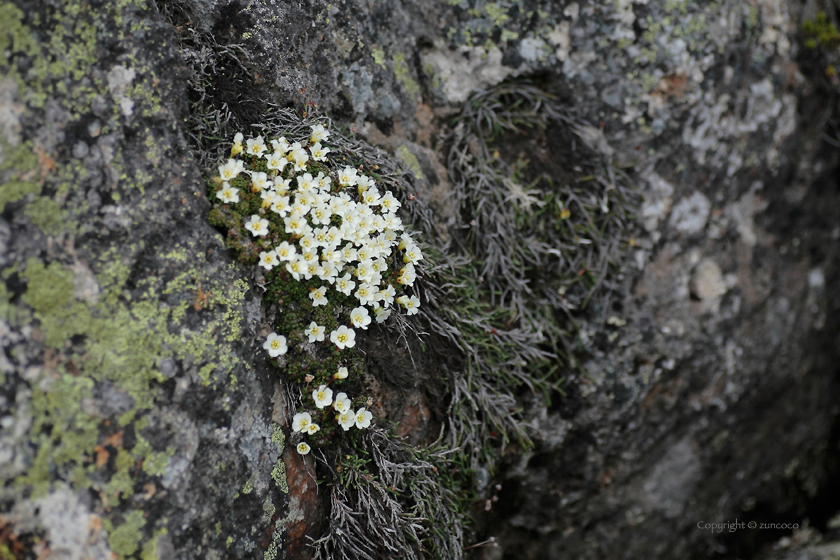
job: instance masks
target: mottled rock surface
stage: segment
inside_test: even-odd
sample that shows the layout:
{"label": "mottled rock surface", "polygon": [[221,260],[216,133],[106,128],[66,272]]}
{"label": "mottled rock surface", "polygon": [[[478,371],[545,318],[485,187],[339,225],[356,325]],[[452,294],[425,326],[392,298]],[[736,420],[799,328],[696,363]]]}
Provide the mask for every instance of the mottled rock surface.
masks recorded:
{"label": "mottled rock surface", "polygon": [[[833,558],[838,536],[829,519],[840,510],[838,260],[840,213],[838,151],[819,140],[826,97],[804,69],[798,28],[818,7],[784,0],[748,2],[641,1],[565,2],[382,1],[62,3],[42,0],[0,3],[0,345],[0,476],[0,556],[31,558],[300,558],[323,529],[326,503],[315,482],[314,462],[285,446],[290,416],[286,387],[259,350],[267,328],[253,271],[234,262],[218,232],[206,223],[205,170],[190,128],[196,60],[217,61],[208,103],[230,111],[242,124],[260,123],[258,100],[300,107],[312,102],[358,137],[387,150],[415,174],[419,201],[433,208],[442,246],[468,223],[452,210],[443,148],[436,138],[471,92],[514,78],[529,78],[593,125],[582,137],[630,174],[643,196],[637,236],[627,246],[623,299],[580,316],[581,370],[567,372],[566,396],[522,398],[537,447],[508,450],[494,479],[480,473],[474,542],[496,541],[470,550],[477,558]],[[410,390],[404,408],[384,401],[381,410],[405,409],[401,433],[417,444],[435,439],[443,411],[428,408],[435,400]],[[798,549],[798,530],[703,531],[697,523],[737,520],[811,525]],[[537,149],[513,134],[501,139],[511,153],[536,158]],[[393,349],[382,345],[370,368],[387,369]],[[236,52],[242,65],[219,53]]]}

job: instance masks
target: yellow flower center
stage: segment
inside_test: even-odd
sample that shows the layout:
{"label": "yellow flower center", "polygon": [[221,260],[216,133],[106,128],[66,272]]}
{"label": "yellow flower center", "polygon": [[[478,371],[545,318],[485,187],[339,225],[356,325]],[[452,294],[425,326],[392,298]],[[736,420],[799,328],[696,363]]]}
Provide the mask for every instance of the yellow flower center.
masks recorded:
{"label": "yellow flower center", "polygon": [[325,394],[323,391],[319,391],[317,394],[318,400],[325,400]]}
{"label": "yellow flower center", "polygon": [[272,341],[271,346],[273,349],[277,349],[280,346],[278,341],[277,340],[273,340],[275,341]]}
{"label": "yellow flower center", "polygon": [[348,338],[347,335],[343,334],[339,334],[337,338],[338,338],[339,342],[343,343],[346,342],[347,338]]}

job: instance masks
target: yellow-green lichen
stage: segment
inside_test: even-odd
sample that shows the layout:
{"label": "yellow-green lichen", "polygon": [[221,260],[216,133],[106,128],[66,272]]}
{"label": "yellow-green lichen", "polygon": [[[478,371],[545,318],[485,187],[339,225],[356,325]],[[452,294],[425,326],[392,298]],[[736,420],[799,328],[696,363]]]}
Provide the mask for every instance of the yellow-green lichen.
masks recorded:
{"label": "yellow-green lichen", "polygon": [[409,77],[409,71],[404,54],[400,52],[395,54],[392,58],[393,66],[393,70],[396,77],[403,85],[407,93],[412,97],[418,94],[420,90],[420,86],[416,81]]}
{"label": "yellow-green lichen", "polygon": [[419,161],[415,155],[410,152],[407,145],[404,144],[397,147],[396,154],[401,161],[411,170],[418,179],[424,179],[424,175],[421,168]]}
{"label": "yellow-green lichen", "polygon": [[504,29],[503,28],[500,40],[503,43],[505,43],[518,39],[520,33]]}
{"label": "yellow-green lichen", "polygon": [[158,560],[158,552],[157,554],[158,541],[162,536],[167,534],[167,528],[161,528],[154,532],[153,537],[146,542],[142,548],[140,556],[141,560]]}
{"label": "yellow-green lichen", "polygon": [[271,521],[276,511],[276,508],[272,500],[270,495],[266,497],[263,503],[263,522],[267,522]]}
{"label": "yellow-green lichen", "polygon": [[4,158],[0,165],[0,178],[5,172],[10,174],[0,189],[0,212],[4,211],[7,203],[14,202],[23,198],[32,193],[37,194],[41,192],[42,184],[36,177],[38,173],[37,157],[30,142],[25,142],[13,148],[4,142],[0,154],[4,154]]}
{"label": "yellow-green lichen", "polygon": [[264,553],[263,560],[273,560],[276,558],[278,551],[276,542],[272,541],[267,549]]}
{"label": "yellow-green lichen", "polygon": [[146,522],[143,512],[135,510],[127,514],[124,522],[110,532],[108,539],[109,545],[112,551],[118,554],[121,558],[133,555],[138,550],[142,535],[141,529],[145,526]]}
{"label": "yellow-green lichen", "polygon": [[286,466],[281,457],[271,472],[271,477],[277,486],[283,493],[288,494],[289,490],[287,479]]}
{"label": "yellow-green lichen", "polygon": [[103,490],[108,497],[115,502],[121,499],[132,495],[134,482],[132,477],[130,471],[135,462],[132,454],[124,449],[119,449],[114,464],[117,471],[105,485]]}
{"label": "yellow-green lichen", "polygon": [[495,26],[500,27],[507,21],[509,20],[509,17],[504,9],[496,2],[489,2],[483,7],[488,16],[492,19]]}
{"label": "yellow-green lichen", "polygon": [[372,48],[372,57],[375,63],[383,68],[387,67],[386,66],[385,61],[385,54],[383,50],[376,48]]}
{"label": "yellow-green lichen", "polygon": [[60,205],[51,198],[45,197],[40,197],[26,206],[24,213],[32,223],[39,227],[44,234],[54,236],[62,231],[64,222]]}

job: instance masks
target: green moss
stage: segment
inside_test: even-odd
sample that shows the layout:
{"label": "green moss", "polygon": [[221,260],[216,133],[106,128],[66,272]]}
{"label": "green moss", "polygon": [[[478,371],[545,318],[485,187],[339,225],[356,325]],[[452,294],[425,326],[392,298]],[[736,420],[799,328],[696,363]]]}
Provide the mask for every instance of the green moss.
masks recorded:
{"label": "green moss", "polygon": [[420,86],[416,81],[409,77],[409,69],[406,63],[404,54],[400,52],[395,54],[392,58],[393,66],[393,70],[396,77],[403,85],[407,93],[412,97],[418,94],[420,90]]}
{"label": "green moss", "polygon": [[133,555],[138,550],[142,535],[141,529],[145,526],[146,522],[142,511],[135,510],[127,514],[125,521],[111,532],[108,538],[108,542],[112,551],[117,553],[122,558]]}

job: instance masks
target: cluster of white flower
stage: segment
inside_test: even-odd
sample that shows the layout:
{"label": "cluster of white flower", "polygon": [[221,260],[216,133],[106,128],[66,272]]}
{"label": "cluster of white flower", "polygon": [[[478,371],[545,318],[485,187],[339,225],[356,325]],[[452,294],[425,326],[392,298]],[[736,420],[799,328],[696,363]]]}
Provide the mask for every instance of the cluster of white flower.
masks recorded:
{"label": "cluster of white flower", "polygon": [[[371,412],[362,407],[355,411],[351,409],[351,401],[345,393],[339,392],[333,400],[333,391],[325,385],[321,385],[311,393],[318,409],[329,407],[336,411],[336,420],[345,432],[354,426],[358,429],[364,429],[369,427],[373,418]],[[307,412],[302,412],[294,415],[292,425],[293,432],[312,435],[320,431],[320,426],[312,420],[311,415]],[[308,454],[310,447],[304,443],[298,446],[298,451],[302,454]]]}
{"label": "cluster of white flower", "polygon": [[[244,226],[255,238],[269,235],[269,220],[263,217],[268,210],[283,219],[284,232],[292,237],[271,250],[260,252],[259,265],[268,271],[282,265],[295,280],[318,278],[326,283],[309,294],[313,307],[328,305],[331,289],[356,299],[359,305],[350,312],[350,326],[366,330],[374,317],[381,324],[390,316],[394,302],[404,307],[408,315],[417,314],[420,303],[418,296],[396,296],[395,287],[388,282],[392,275],[389,263],[396,250],[403,252],[396,283],[412,287],[416,278],[415,266],[423,257],[419,247],[403,230],[402,222],[396,213],[402,204],[389,192],[380,192],[372,179],[349,166],[327,175],[321,170],[314,176],[309,171],[310,162],[326,162],[330,149],[321,145],[330,135],[322,125],[313,126],[309,141],[289,143],[285,137],[271,140],[269,148],[262,136],[246,139],[240,133],[235,136],[230,160],[219,167],[220,185],[216,196],[224,203],[239,203],[239,190],[229,183],[242,174],[248,175],[252,192],[261,194],[262,212],[249,217]],[[331,389],[323,385],[313,392],[314,405],[322,409],[331,404],[336,411],[338,424],[346,431],[353,425],[360,429],[370,426],[371,413],[363,408],[353,412],[346,395],[340,392],[333,402]],[[355,330],[349,326],[342,325],[328,334],[330,342],[340,349],[355,347]],[[271,332],[264,345],[270,356],[276,357],[288,352],[286,337]],[[294,431],[313,434],[320,429],[307,412],[295,414]],[[304,330],[310,342],[322,342],[326,336],[325,327],[313,322]],[[243,153],[252,160],[263,159],[268,172],[250,171],[243,160],[235,157]],[[297,449],[302,454],[309,453],[309,446],[302,442]]]}

